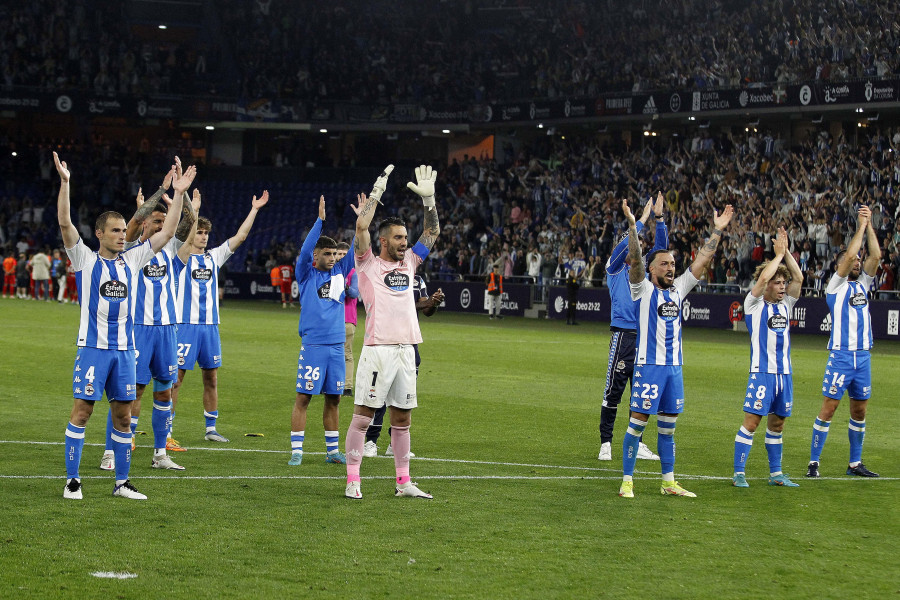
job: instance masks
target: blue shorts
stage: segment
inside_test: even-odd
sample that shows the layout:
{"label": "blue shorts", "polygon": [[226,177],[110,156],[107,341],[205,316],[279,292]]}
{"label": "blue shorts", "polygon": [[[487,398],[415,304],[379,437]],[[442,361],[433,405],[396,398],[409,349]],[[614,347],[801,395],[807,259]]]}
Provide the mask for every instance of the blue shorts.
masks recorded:
{"label": "blue shorts", "polygon": [[297,383],[297,392],[308,395],[327,394],[340,395],[344,390],[346,367],[343,343],[328,345],[301,345],[298,362]]}
{"label": "blue shorts", "polygon": [[638,413],[654,415],[659,413],[676,414],[683,412],[684,404],[684,392],[682,366],[648,365],[635,365],[631,386],[632,391],[630,405],[631,410]]}
{"label": "blue shorts", "polygon": [[791,414],[793,399],[792,375],[786,374],[751,373],[748,378],[748,383],[743,406],[744,412],[757,415],[775,414],[781,417],[789,417]]}
{"label": "blue shorts", "polygon": [[840,400],[846,391],[852,400],[868,400],[871,396],[871,364],[869,351],[841,351],[835,350],[830,352],[823,380],[822,391],[824,396],[836,400]]}
{"label": "blue shorts", "polygon": [[102,399],[104,390],[108,401],[132,402],[136,396],[136,383],[135,354],[134,350],[111,350],[88,347],[79,347],[76,354],[73,376],[73,397],[93,402]]}
{"label": "blue shorts", "polygon": [[221,346],[219,335],[218,325],[198,324],[178,324],[177,329],[177,361],[179,370],[192,370],[196,362],[202,369],[213,369],[218,368],[222,365]]}
{"label": "blue shorts", "polygon": [[176,325],[155,326],[135,325],[134,329],[135,351],[137,363],[136,369],[137,375],[137,384],[146,385],[153,379],[166,382],[174,381],[177,376],[177,365],[178,359],[177,350]]}

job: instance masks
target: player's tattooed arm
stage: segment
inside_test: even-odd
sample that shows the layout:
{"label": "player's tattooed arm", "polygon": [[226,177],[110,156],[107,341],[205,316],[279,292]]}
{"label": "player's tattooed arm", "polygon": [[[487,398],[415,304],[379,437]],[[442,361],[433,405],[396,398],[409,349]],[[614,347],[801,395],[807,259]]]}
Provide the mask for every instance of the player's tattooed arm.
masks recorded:
{"label": "player's tattooed arm", "polygon": [[424,245],[430,250],[432,249],[440,233],[440,228],[438,215],[435,206],[430,209],[426,209],[424,217],[424,230],[418,241]]}
{"label": "player's tattooed arm", "polygon": [[639,283],[645,279],[646,275],[645,268],[642,260],[640,243],[636,226],[636,220],[627,203],[627,200],[622,199],[622,209],[628,223],[629,230],[628,241],[628,255],[630,264],[629,275],[629,281],[632,283]]}
{"label": "player's tattooed arm", "polygon": [[[185,191],[183,198],[182,216],[175,233],[176,238],[182,242],[186,242],[189,236],[193,226],[196,221],[196,216],[190,199]],[[197,198],[199,204],[200,192],[196,187],[193,193],[195,198]]]}
{"label": "player's tattooed arm", "polygon": [[701,248],[690,269],[695,278],[700,279],[715,254],[724,229],[725,229],[730,222],[733,215],[733,209],[732,205],[727,205],[721,215],[714,208],[714,229],[706,243]]}
{"label": "player's tattooed arm", "polygon": [[836,266],[835,273],[838,277],[847,278],[862,247],[863,240],[870,222],[871,213],[869,208],[863,205],[858,208],[858,223],[857,230],[851,239],[844,254],[840,261]]}
{"label": "player's tattooed arm", "polygon": [[58,220],[64,244],[66,248],[71,248],[75,246],[80,238],[77,230],[71,221],[70,206],[70,193],[69,188],[70,176],[70,172],[65,161],[60,161],[56,152],[53,152],[55,165],[61,180],[60,189],[58,196]]}
{"label": "player's tattooed arm", "polygon": [[145,200],[140,189],[136,198],[137,210],[129,221],[126,228],[126,241],[130,242],[134,241],[139,237],[142,223],[148,218],[171,185],[171,183],[176,172],[176,167],[174,164],[167,173],[161,186],[153,195]]}

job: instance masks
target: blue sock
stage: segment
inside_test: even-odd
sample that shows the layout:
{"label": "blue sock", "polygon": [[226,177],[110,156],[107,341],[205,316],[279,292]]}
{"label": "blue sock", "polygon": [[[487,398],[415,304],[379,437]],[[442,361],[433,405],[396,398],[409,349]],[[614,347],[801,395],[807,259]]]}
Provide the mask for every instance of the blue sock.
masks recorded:
{"label": "blue sock", "polygon": [[637,458],[638,445],[642,434],[646,426],[646,422],[644,422],[632,417],[629,421],[629,426],[623,440],[623,475],[629,476],[633,476],[634,471]]}
{"label": "blue sock", "polygon": [[106,429],[106,435],[105,450],[109,452],[113,451],[113,446],[111,436],[112,436],[113,426],[111,410],[109,410],[108,413]]}
{"label": "blue sock", "polygon": [[326,450],[328,453],[335,452],[339,450],[339,431],[325,431]]}
{"label": "blue sock", "polygon": [[132,416],[131,419],[130,424],[130,428],[132,435],[133,436],[134,436],[137,429],[138,421],[138,417],[136,417]]}
{"label": "blue sock", "polygon": [[290,435],[291,445],[291,449],[292,453],[298,452],[303,453],[303,444],[305,436],[305,429],[300,431],[292,431]]}
{"label": "blue sock", "polygon": [[851,418],[849,421],[849,428],[848,430],[850,446],[850,464],[854,466],[861,461],[861,456],[865,433],[865,420],[857,421]]}
{"label": "blue sock", "polygon": [[813,434],[811,444],[810,462],[818,462],[824,446],[829,431],[830,421],[823,421],[816,417],[813,427]]}
{"label": "blue sock", "polygon": [[154,437],[154,449],[165,449],[168,430],[168,426],[171,412],[171,401],[164,401],[154,400],[151,420]]}
{"label": "blue sock", "polygon": [[172,433],[173,429],[175,413],[174,404],[171,408],[168,421],[167,434],[169,438],[173,437]]}
{"label": "blue sock", "polygon": [[84,443],[84,437],[85,427],[79,427],[68,422],[65,435],[65,458],[67,478],[79,478],[79,469]]}
{"label": "blue sock", "polygon": [[214,411],[204,411],[204,415],[206,423],[206,433],[212,432],[216,430],[216,421],[218,417],[218,410]]}
{"label": "blue sock", "polygon": [[754,432],[750,432],[746,428],[742,426],[737,434],[735,438],[734,461],[734,473],[744,473],[746,462],[752,447],[753,438]]}
{"label": "blue sock", "polygon": [[674,473],[675,453],[675,447],[674,436],[677,416],[657,416],[658,440],[658,453],[660,457],[661,465],[661,472],[663,476]]}
{"label": "blue sock", "polygon": [[131,454],[131,433],[114,430],[112,435],[113,449],[115,457],[115,470],[116,486],[124,483],[128,478],[130,468]]}
{"label": "blue sock", "polygon": [[775,476],[781,474],[782,470],[782,455],[783,451],[782,436],[782,432],[773,432],[767,428],[765,438],[765,445],[768,456],[770,472],[770,476]]}

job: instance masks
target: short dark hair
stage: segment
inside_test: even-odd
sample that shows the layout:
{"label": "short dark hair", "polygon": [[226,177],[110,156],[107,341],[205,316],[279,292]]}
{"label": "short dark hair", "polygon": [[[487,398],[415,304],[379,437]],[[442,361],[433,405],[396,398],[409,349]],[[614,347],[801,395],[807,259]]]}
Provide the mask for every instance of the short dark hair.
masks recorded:
{"label": "short dark hair", "polygon": [[646,261],[646,265],[649,269],[649,267],[655,259],[658,254],[665,253],[671,253],[671,251],[667,249],[659,249],[650,253],[647,257]]}
{"label": "short dark hair", "polygon": [[393,216],[385,219],[379,224],[378,229],[378,237],[384,237],[392,226],[407,227],[404,221],[398,217]]}
{"label": "short dark hair", "polygon": [[343,242],[338,242],[336,246],[337,250],[342,250],[349,251],[350,247],[349,243]]}
{"label": "short dark hair", "polygon": [[338,246],[337,242],[333,238],[326,236],[320,236],[315,245],[314,250],[326,248],[332,248],[336,249]]}
{"label": "short dark hair", "polygon": [[204,217],[199,217],[197,220],[197,231],[203,230],[211,233],[212,223],[208,218]]}
{"label": "short dark hair", "polygon": [[113,219],[122,219],[124,222],[124,217],[120,213],[113,211],[106,211],[97,217],[95,224],[95,230],[104,231],[108,220]]}
{"label": "short dark hair", "polygon": [[160,212],[167,215],[168,207],[164,202],[157,202],[152,212]]}

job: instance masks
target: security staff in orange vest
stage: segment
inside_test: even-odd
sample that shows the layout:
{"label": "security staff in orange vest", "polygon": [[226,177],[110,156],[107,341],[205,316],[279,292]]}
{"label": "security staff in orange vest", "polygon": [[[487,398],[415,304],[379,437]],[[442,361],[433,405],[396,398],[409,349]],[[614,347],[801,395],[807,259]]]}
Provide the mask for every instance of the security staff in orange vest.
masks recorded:
{"label": "security staff in orange vest", "polygon": [[503,277],[500,273],[500,265],[495,264],[491,273],[487,276],[486,281],[489,304],[488,311],[491,319],[502,319],[500,312],[502,302],[503,286]]}

